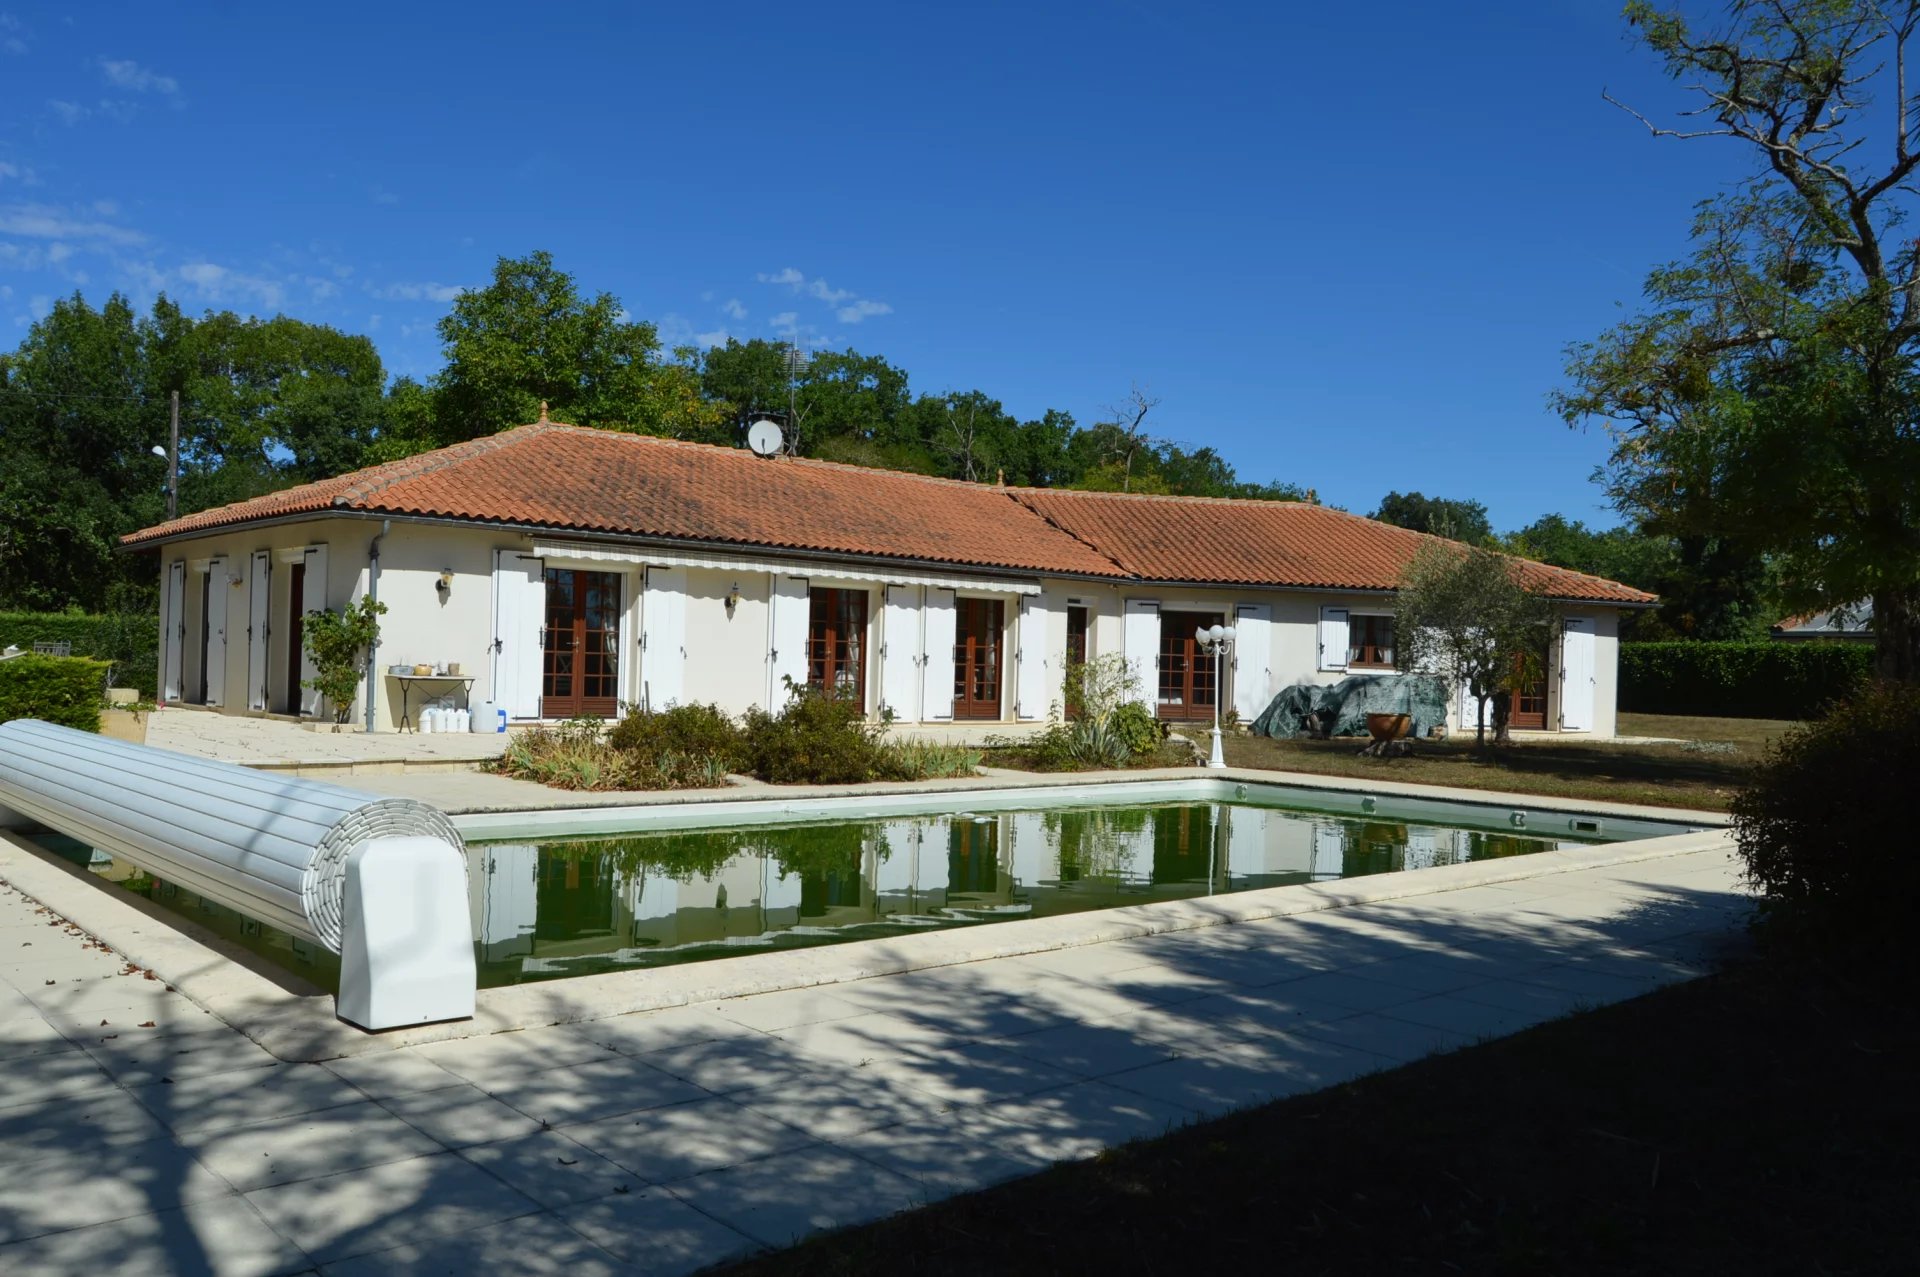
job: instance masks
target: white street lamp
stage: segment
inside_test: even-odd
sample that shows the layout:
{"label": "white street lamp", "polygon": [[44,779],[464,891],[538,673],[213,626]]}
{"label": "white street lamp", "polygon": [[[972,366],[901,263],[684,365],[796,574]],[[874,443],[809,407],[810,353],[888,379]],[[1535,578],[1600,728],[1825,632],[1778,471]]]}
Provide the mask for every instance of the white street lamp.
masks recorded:
{"label": "white street lamp", "polygon": [[1195,634],[1196,642],[1205,654],[1214,656],[1216,667],[1213,689],[1213,724],[1211,734],[1211,751],[1206,767],[1223,769],[1226,765],[1224,758],[1220,722],[1220,699],[1223,682],[1224,656],[1236,639],[1236,630],[1231,626],[1216,625],[1197,628]]}

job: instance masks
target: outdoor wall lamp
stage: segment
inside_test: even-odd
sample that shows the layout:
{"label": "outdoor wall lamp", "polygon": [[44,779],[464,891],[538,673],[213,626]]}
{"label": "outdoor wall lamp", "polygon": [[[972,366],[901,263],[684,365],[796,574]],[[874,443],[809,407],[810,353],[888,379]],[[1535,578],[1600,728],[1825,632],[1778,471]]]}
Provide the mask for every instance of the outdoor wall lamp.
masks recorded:
{"label": "outdoor wall lamp", "polygon": [[727,618],[731,620],[734,616],[742,595],[739,585],[735,583],[724,598],[724,607]]}
{"label": "outdoor wall lamp", "polygon": [[437,594],[442,605],[446,604],[450,598],[451,586],[454,573],[450,570],[443,570],[439,575],[435,587]]}

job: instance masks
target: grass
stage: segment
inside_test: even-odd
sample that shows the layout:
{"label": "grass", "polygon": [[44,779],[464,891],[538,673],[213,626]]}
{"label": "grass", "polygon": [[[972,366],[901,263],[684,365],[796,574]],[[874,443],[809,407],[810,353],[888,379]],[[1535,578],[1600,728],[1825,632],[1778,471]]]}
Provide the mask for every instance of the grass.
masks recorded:
{"label": "grass", "polygon": [[1724,811],[1767,743],[1794,725],[1784,721],[1621,714],[1618,728],[1620,735],[1678,738],[1682,744],[1645,744],[1534,736],[1496,753],[1475,753],[1471,737],[1417,742],[1412,757],[1383,760],[1358,756],[1362,740],[1343,738],[1326,741],[1230,736],[1224,744],[1229,765],[1479,789],[1508,790],[1564,797]]}
{"label": "grass", "polygon": [[739,1265],[728,1277],[822,1277],[884,1270],[907,1277],[1081,1273],[1694,1273],[1907,1273],[1920,1250],[1919,1089],[1911,1086],[1911,1063],[1920,1047],[1920,1009],[1785,964],[1747,963],[1707,978],[1333,1089],[1271,1104]]}

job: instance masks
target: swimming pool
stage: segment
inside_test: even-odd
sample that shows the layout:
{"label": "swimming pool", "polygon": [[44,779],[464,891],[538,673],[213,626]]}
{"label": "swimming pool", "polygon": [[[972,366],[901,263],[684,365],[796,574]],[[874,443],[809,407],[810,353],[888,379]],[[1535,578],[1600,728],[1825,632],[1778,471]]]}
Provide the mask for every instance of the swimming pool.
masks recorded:
{"label": "swimming pool", "polygon": [[[756,800],[552,814],[507,813],[461,820],[469,840],[469,898],[481,988],[672,965],[945,929],[1007,924],[1080,912],[1517,856],[1545,850],[1685,832],[1687,824],[1497,806],[1215,782],[1066,788],[1041,807],[1033,790],[909,795],[843,800]],[[337,959],[322,949],[57,835],[46,835],[40,843],[327,991],[337,985]]]}

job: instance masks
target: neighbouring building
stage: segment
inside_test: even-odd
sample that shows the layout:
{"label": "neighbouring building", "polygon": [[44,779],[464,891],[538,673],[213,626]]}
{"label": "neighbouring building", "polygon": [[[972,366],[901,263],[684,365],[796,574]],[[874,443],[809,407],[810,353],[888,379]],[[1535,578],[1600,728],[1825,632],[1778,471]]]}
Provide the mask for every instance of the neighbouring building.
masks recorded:
{"label": "neighbouring building", "polygon": [[[784,703],[788,682],[830,687],[902,725],[1005,733],[1057,713],[1068,659],[1120,651],[1140,673],[1146,697],[1163,719],[1205,721],[1219,707],[1251,721],[1282,687],[1395,667],[1391,592],[1426,536],[1312,504],[1076,492],[972,484],[545,422],[179,519],[125,537],[125,546],[159,556],[162,700],[235,714],[317,716],[324,708],[303,683],[302,616],[373,594],[388,607],[376,660],[352,713],[377,731],[400,727],[404,709],[453,685],[401,682],[394,667],[458,665],[475,703],[494,701],[516,722],[615,715],[623,705],[713,702],[732,712]],[[1656,600],[1623,584],[1526,561],[1522,579],[1560,609],[1541,684],[1517,702],[1515,726],[1607,736],[1614,734],[1618,615]],[[1227,622],[1240,636],[1222,687],[1193,639],[1196,627]]]}

